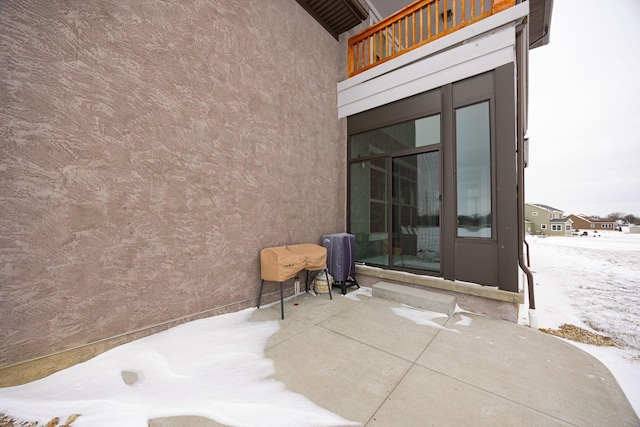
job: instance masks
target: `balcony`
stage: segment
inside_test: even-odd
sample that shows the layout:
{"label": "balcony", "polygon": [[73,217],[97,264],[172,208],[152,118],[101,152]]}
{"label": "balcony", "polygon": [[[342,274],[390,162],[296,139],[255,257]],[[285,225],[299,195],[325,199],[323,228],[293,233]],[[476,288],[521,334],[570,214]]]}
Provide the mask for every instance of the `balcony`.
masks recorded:
{"label": "balcony", "polygon": [[502,11],[515,5],[515,0],[418,0],[373,26],[349,39],[348,46],[348,76],[351,77],[387,61]]}

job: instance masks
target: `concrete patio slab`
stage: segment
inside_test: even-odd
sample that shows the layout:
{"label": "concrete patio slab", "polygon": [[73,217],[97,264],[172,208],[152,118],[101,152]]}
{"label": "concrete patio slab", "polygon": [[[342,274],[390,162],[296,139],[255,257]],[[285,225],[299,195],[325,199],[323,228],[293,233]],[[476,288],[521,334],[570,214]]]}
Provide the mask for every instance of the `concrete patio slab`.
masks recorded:
{"label": "concrete patio slab", "polygon": [[[422,353],[431,340],[437,335],[438,329],[432,328],[425,328],[407,319],[398,316],[390,308],[401,306],[391,301],[385,301],[374,298],[369,298],[360,304],[340,313],[321,323],[321,326],[360,342],[364,342],[376,348],[409,361],[414,362]],[[447,317],[434,320],[444,325]]]}
{"label": "concrete patio slab", "polygon": [[[343,297],[337,292],[331,300],[328,294],[321,294],[314,296],[307,293],[302,293],[295,298],[291,297],[284,302],[285,320],[291,316],[296,318],[313,324],[317,324],[349,308],[359,302]],[[261,307],[260,310],[268,309],[275,310],[280,313],[280,301]]]}
{"label": "concrete patio slab", "polygon": [[347,419],[365,424],[385,400],[410,367],[411,363],[361,342],[346,337],[318,326],[314,326],[305,333],[292,338],[268,350],[265,355],[274,360],[276,371],[274,378],[285,383],[290,390],[303,394],[317,404]]}
{"label": "concrete patio slab", "polygon": [[[275,361],[276,372],[274,378],[285,383],[288,388],[304,395],[320,406],[346,418],[370,426],[426,425],[446,426],[472,423],[476,425],[525,425],[638,426],[640,421],[611,373],[595,358],[560,339],[514,323],[467,313],[457,313],[441,319],[434,319],[438,324],[419,325],[392,312],[400,303],[379,298],[362,297],[358,300],[339,296],[332,301],[312,297],[287,301],[288,318],[279,321],[279,307],[274,307],[272,318],[280,322],[282,329],[269,344],[266,355]],[[255,317],[266,315],[258,312]]]}
{"label": "concrete patio slab", "polygon": [[536,426],[564,426],[568,424],[505,398],[498,397],[489,392],[415,364],[404,377],[367,425],[374,426],[452,426],[470,425],[486,427],[523,425]]}
{"label": "concrete patio slab", "polygon": [[[618,383],[605,366],[592,356],[566,342],[543,333],[518,324],[467,314],[472,320],[468,326],[456,327],[460,334],[442,332],[437,335],[416,363],[504,398],[515,401],[530,408],[575,425],[634,425],[637,419]],[[456,314],[447,322],[447,326],[452,328],[462,315]]]}

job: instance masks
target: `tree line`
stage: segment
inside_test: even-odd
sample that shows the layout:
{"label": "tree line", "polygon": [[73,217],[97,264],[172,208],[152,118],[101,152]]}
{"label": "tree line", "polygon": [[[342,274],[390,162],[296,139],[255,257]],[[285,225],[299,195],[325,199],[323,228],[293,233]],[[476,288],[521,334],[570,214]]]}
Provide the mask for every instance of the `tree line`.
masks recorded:
{"label": "tree line", "polygon": [[593,218],[611,221],[621,220],[629,224],[636,224],[640,223],[640,217],[636,216],[632,214],[628,214],[620,212],[613,212],[603,217],[595,215],[594,214]]}

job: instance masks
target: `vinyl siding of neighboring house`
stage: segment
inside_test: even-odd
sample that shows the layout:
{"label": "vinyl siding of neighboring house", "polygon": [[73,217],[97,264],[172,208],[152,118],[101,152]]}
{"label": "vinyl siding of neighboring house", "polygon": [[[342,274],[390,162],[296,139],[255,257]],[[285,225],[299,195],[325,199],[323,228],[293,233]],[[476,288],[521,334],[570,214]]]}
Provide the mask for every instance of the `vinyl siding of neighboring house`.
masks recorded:
{"label": "vinyl siding of neighboring house", "polygon": [[528,233],[536,235],[541,234],[560,236],[566,236],[570,235],[575,226],[570,218],[566,218],[563,211],[546,206],[525,203],[525,219],[532,223],[524,225]]}
{"label": "vinyl siding of neighboring house", "polygon": [[[255,306],[260,281],[258,252],[263,247],[292,243],[319,242],[322,235],[345,230],[346,120],[338,120],[336,86],[340,74],[338,42],[293,0],[143,2],[135,0],[112,2],[41,0],[28,2],[4,0],[0,9],[0,109],[2,140],[0,148],[0,284],[0,367],[205,312],[212,314]],[[276,298],[273,286],[263,302]]]}
{"label": "vinyl siding of neighboring house", "polygon": [[619,228],[615,221],[600,220],[580,215],[570,214],[572,215],[567,216],[573,221],[574,225],[574,229],[583,230],[611,231],[615,231]]}
{"label": "vinyl siding of neighboring house", "polygon": [[534,234],[534,231],[535,223],[527,219],[525,219],[525,233],[528,234]]}

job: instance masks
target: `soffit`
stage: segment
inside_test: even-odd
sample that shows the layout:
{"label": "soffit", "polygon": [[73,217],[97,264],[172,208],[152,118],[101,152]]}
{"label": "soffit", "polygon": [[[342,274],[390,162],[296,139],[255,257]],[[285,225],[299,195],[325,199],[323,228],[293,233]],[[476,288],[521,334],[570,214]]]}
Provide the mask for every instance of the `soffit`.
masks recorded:
{"label": "soffit", "polygon": [[530,15],[529,16],[529,48],[531,49],[549,44],[549,38],[551,22],[551,18],[553,5],[553,0],[529,0]]}
{"label": "soffit", "polygon": [[354,27],[362,22],[368,15],[367,10],[362,6],[358,0],[295,0],[337,40],[340,34]]}

